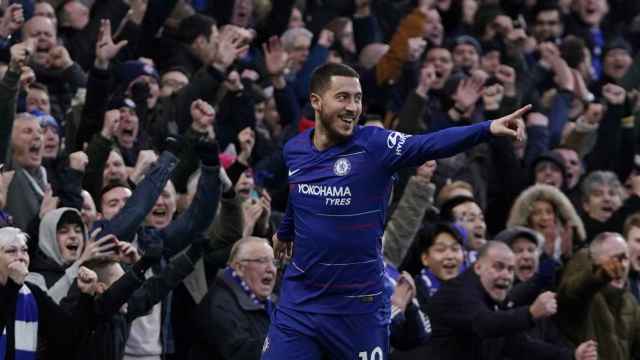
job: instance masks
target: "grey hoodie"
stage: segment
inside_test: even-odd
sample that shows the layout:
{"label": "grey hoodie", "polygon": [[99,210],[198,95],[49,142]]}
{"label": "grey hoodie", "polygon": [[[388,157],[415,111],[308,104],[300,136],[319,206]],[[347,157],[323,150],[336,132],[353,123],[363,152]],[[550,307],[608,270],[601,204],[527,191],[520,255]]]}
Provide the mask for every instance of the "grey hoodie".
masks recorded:
{"label": "grey hoodie", "polygon": [[[34,272],[30,272],[26,280],[37,285],[42,289],[58,304],[67,294],[76,277],[81,263],[77,261],[70,265],[65,264],[56,237],[58,224],[62,216],[68,211],[75,212],[80,218],[80,212],[73,208],[65,207],[49,211],[41,221],[39,228],[39,238],[38,245],[41,253],[47,262],[53,262],[62,269],[66,268],[63,275],[52,285],[48,288],[46,278],[42,273]],[[86,228],[82,225],[83,234],[86,234]],[[86,242],[86,236],[82,237]]]}

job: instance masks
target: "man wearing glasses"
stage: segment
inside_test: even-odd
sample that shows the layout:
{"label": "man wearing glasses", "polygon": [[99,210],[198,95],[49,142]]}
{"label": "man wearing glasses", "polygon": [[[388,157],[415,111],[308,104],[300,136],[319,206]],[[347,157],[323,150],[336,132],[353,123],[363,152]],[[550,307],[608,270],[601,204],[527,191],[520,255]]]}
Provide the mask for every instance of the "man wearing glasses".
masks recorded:
{"label": "man wearing glasses", "polygon": [[232,247],[227,268],[220,271],[215,283],[199,307],[196,321],[197,333],[202,334],[194,348],[194,359],[207,359],[212,357],[218,359],[259,359],[270,322],[269,314],[273,308],[271,295],[276,281],[276,263],[273,250],[266,239],[257,237],[247,237],[240,240]]}

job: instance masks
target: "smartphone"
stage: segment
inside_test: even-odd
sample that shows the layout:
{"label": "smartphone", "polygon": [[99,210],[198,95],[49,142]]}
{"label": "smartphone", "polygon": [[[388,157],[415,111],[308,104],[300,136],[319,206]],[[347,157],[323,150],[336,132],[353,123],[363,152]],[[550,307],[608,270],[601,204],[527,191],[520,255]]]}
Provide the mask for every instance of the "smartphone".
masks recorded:
{"label": "smartphone", "polygon": [[250,197],[253,199],[258,200],[260,199],[260,195],[256,188],[250,191]]}

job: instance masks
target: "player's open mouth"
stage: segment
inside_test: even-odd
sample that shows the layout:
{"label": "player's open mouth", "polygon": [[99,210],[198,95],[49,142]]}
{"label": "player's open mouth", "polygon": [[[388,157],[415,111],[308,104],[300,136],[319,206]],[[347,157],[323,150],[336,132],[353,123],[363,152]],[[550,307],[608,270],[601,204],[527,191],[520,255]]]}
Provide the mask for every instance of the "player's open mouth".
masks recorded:
{"label": "player's open mouth", "polygon": [[351,123],[355,122],[355,116],[353,115],[342,115],[338,117],[344,122],[348,124],[353,124]]}
{"label": "player's open mouth", "polygon": [[495,288],[499,290],[508,290],[510,286],[510,282],[508,281],[501,281],[495,283],[494,288]]}

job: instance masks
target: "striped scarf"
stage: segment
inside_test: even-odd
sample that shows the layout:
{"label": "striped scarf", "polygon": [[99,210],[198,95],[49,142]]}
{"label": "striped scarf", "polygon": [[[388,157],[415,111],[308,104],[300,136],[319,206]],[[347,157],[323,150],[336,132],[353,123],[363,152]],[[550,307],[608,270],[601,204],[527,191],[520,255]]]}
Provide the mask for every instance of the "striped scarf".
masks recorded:
{"label": "striped scarf", "polygon": [[233,268],[227,266],[224,271],[225,275],[229,278],[234,280],[243,290],[245,293],[251,300],[254,304],[262,307],[269,312],[269,308],[273,305],[272,302],[271,297],[269,297],[265,300],[260,300],[253,292],[242,278],[235,272]]}
{"label": "striped scarf", "polygon": [[[14,334],[15,360],[35,360],[36,356],[38,325],[38,310],[36,300],[28,287],[23,284],[19,291],[16,303]],[[5,360],[7,352],[7,327],[5,326],[0,337],[0,360]]]}
{"label": "striped scarf", "polygon": [[423,283],[428,292],[429,297],[435,295],[441,286],[441,282],[429,268],[423,268],[420,273],[420,277],[419,278]]}

